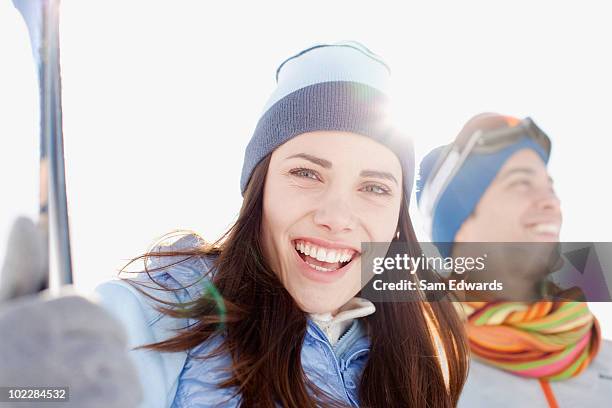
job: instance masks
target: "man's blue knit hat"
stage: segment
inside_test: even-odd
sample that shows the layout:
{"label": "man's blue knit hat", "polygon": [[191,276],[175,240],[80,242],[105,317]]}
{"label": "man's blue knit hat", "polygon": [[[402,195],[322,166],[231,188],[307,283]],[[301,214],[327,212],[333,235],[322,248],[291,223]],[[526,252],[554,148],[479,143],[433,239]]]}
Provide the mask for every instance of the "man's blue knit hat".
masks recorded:
{"label": "man's blue knit hat", "polygon": [[[515,152],[527,148],[533,149],[542,159],[544,163],[548,163],[549,153],[541,146],[526,136],[508,146],[495,152],[484,154],[471,153],[453,177],[441,194],[436,206],[433,210],[433,216],[430,239],[435,243],[443,256],[450,256],[451,249],[457,232],[466,219],[472,214],[480,199],[494,179],[503,165]],[[472,134],[478,130],[486,131],[510,126],[510,122],[518,121],[517,119],[491,113],[484,113],[476,116],[468,121],[457,138],[464,136],[467,133]],[[421,160],[419,175],[417,182],[417,201],[420,205],[422,192],[433,170],[446,146],[442,146],[433,150]]]}
{"label": "man's blue knit hat", "polygon": [[276,71],[277,87],[265,106],[263,114],[246,149],[241,178],[241,192],[244,193],[253,171],[259,162],[283,143],[303,133],[324,130],[353,132],[371,138],[391,149],[398,157],[402,166],[405,196],[409,198],[412,189],[414,169],[414,149],[411,141],[399,134],[390,121],[389,108],[390,69],[382,60],[362,45],[353,41],[335,44],[319,45],[306,49],[284,61]]}

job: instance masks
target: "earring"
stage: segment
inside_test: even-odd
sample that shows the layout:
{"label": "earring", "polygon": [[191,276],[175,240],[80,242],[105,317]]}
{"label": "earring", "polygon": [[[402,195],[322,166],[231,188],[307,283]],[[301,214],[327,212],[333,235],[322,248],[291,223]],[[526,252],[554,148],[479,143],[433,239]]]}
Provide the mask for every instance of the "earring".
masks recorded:
{"label": "earring", "polygon": [[401,231],[397,230],[396,235],[396,239],[399,240],[400,236],[400,232]]}

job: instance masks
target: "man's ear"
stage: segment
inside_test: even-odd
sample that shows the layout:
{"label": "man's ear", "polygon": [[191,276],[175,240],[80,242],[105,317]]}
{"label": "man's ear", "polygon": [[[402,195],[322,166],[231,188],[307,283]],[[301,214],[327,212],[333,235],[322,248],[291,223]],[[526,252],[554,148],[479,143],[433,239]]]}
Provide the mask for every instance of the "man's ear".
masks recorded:
{"label": "man's ear", "polygon": [[457,231],[454,238],[454,242],[463,242],[470,241],[469,233],[471,225],[475,220],[476,216],[476,210],[474,210],[464,221],[460,227]]}

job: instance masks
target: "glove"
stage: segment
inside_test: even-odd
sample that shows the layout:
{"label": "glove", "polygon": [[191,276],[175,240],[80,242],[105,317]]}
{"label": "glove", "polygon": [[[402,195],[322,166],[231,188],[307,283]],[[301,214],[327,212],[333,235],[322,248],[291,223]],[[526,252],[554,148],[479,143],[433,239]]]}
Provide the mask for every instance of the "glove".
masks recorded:
{"label": "glove", "polygon": [[[0,308],[0,387],[69,387],[69,402],[31,403],[37,407],[46,406],[91,408],[123,408],[136,407],[142,398],[138,374],[128,358],[125,335],[122,326],[100,306],[83,297],[70,294],[48,299],[44,293],[40,295],[24,297],[14,301],[5,303]],[[0,406],[23,407],[24,402],[15,402]]]}
{"label": "glove", "polygon": [[48,257],[47,246],[40,231],[28,217],[18,217],[13,224],[8,238],[6,254],[0,275],[0,302],[19,297],[24,295],[37,293],[46,286],[48,265]]}

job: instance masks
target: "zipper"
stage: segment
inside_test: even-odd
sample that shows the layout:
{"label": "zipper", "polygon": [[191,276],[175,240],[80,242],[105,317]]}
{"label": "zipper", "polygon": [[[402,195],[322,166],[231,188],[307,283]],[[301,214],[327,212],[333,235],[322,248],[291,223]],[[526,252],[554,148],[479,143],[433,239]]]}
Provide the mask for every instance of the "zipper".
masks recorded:
{"label": "zipper", "polygon": [[550,385],[548,381],[541,379],[539,379],[539,383],[543,391],[548,404],[550,408],[559,408],[559,406],[557,402],[554,394]]}
{"label": "zipper", "polygon": [[[357,332],[360,328],[360,323],[356,320],[347,331],[339,338],[334,347],[337,356],[341,356],[345,351],[342,346],[344,346],[343,342],[345,342],[352,337],[354,337],[355,332]],[[349,357],[345,359],[347,365],[358,355],[369,351],[369,347],[365,347],[353,352]],[[358,338],[354,340],[359,340]]]}
{"label": "zipper", "polygon": [[346,364],[347,367],[353,359],[362,354],[369,352],[369,348],[366,348],[358,350],[349,356],[346,360],[345,364]]}
{"label": "zipper", "polygon": [[318,326],[314,323],[309,323],[309,326],[319,335],[314,338],[325,345],[331,354],[337,374],[341,380],[346,400],[350,402],[353,406],[357,406],[356,402],[352,399],[348,392],[344,383],[344,379],[341,368],[341,364],[337,357],[335,353],[334,348],[329,341],[326,336]]}
{"label": "zipper", "polygon": [[341,341],[347,337],[348,335],[353,333],[357,328],[357,320],[353,321],[350,328],[343,334],[339,337],[335,345],[333,347],[335,351],[341,343]]}

